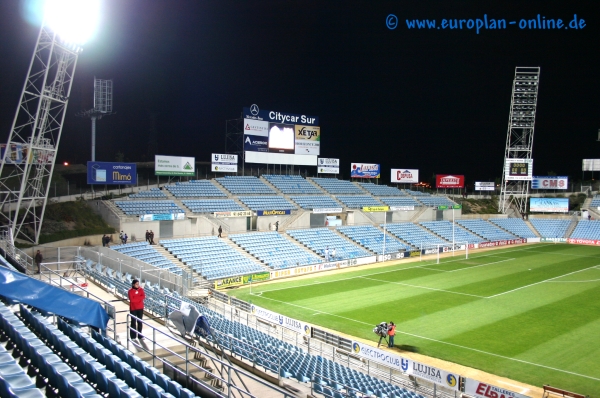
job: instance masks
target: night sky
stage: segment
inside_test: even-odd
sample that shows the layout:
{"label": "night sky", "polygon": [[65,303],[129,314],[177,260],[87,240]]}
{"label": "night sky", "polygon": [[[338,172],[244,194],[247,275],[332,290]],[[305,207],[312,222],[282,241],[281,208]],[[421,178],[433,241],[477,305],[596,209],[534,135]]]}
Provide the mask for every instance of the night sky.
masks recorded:
{"label": "night sky", "polygon": [[[199,161],[209,161],[211,152],[225,152],[225,120],[239,117],[243,108],[257,103],[261,109],[319,116],[321,129],[321,157],[341,158],[342,178],[349,178],[350,162],[381,163],[383,183],[389,183],[389,168],[419,168],[421,180],[428,180],[433,173],[464,174],[469,184],[501,177],[515,66],[540,66],[541,71],[534,143],[534,175],[563,174],[580,180],[582,158],[599,158],[600,60],[600,2],[596,1],[333,1],[271,1],[111,0],[104,2],[101,29],[80,55],[59,149],[58,162],[84,163],[90,159],[90,120],[76,117],[78,112],[92,107],[93,78],[114,79],[114,114],[98,121],[96,161],[114,161],[117,152],[123,152],[126,161],[154,161],[154,154],[195,157]],[[27,21],[24,1],[0,1],[0,141],[6,142],[40,27]],[[453,20],[482,18],[518,22],[500,30],[457,29],[407,29],[406,19]],[[562,19],[567,25],[575,16],[586,21],[583,29],[519,29],[519,20],[538,18]],[[396,30],[385,27],[388,14],[399,17]]]}

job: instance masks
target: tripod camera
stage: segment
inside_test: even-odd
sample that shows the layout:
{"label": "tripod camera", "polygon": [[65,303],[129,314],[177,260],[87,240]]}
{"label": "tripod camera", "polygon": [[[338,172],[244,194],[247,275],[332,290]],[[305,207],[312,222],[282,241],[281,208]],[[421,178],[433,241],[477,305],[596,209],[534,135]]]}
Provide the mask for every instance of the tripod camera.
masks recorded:
{"label": "tripod camera", "polygon": [[387,339],[388,333],[388,326],[387,322],[382,322],[374,327],[373,332],[379,336],[378,349],[380,346],[383,339],[387,345],[388,341]]}

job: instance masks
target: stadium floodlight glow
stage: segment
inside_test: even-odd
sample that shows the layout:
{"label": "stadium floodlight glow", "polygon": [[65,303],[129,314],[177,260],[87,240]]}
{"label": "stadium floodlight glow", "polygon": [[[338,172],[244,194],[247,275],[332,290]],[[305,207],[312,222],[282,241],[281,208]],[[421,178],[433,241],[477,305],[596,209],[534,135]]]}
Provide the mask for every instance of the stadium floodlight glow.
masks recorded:
{"label": "stadium floodlight glow", "polygon": [[100,9],[100,0],[46,0],[44,6],[44,23],[49,27],[66,43],[80,46],[84,44],[93,37],[97,29],[99,23]]}

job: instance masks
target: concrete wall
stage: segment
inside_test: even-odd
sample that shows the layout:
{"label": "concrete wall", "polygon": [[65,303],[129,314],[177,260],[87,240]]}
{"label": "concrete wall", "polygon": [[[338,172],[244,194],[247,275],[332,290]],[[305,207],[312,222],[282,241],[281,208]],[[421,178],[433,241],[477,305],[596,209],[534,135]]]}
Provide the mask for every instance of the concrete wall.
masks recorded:
{"label": "concrete wall", "polygon": [[265,216],[257,217],[257,221],[256,226],[258,231],[268,231],[269,229],[269,225],[270,223],[272,227],[278,220],[280,226],[288,219],[293,216],[289,215],[284,215],[286,216]]}
{"label": "concrete wall", "polygon": [[310,211],[306,211],[303,213],[295,220],[289,225],[286,228],[286,230],[301,229],[305,229],[310,228],[310,217],[311,213]]}

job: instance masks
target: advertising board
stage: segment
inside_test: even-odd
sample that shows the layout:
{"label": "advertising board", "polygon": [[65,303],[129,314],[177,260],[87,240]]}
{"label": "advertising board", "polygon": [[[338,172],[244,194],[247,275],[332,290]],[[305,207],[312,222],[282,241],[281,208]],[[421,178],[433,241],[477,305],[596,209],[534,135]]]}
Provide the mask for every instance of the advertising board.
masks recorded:
{"label": "advertising board", "polygon": [[495,183],[493,182],[475,182],[475,191],[494,191],[495,189]]}
{"label": "advertising board", "polygon": [[311,333],[311,329],[309,325],[305,323],[268,310],[258,306],[252,305],[250,311],[253,315],[268,322],[273,323],[301,334],[309,337]]}
{"label": "advertising board", "polygon": [[542,176],[544,177],[537,176],[533,176],[531,186],[532,189],[555,189],[566,190],[568,187],[568,176]]}
{"label": "advertising board", "polygon": [[582,164],[582,171],[600,171],[600,159],[583,159]]}
{"label": "advertising board", "polygon": [[386,212],[390,210],[390,207],[388,206],[366,206],[362,207],[362,209],[363,212]]}
{"label": "advertising board", "polygon": [[464,378],[464,393],[470,397],[479,398],[531,398],[525,395],[508,390],[505,388],[498,387],[469,378]]}
{"label": "advertising board", "polygon": [[358,163],[351,163],[351,178],[380,178],[380,164]]}
{"label": "advertising board", "polygon": [[482,242],[478,244],[478,248],[483,248],[494,247],[510,245],[522,244],[527,243],[527,238],[523,238],[521,239],[505,240],[489,242]]}
{"label": "advertising board", "polygon": [[[52,163],[54,160],[54,150],[38,149],[34,149],[30,151],[28,145],[23,143],[14,143],[9,146],[9,151],[6,150],[7,146],[6,144],[0,144],[0,159],[4,159],[6,165],[7,164],[22,164],[26,161],[30,164],[41,164]],[[6,156],[6,159],[3,158]]]}
{"label": "advertising board", "polygon": [[241,276],[237,276],[233,277],[216,280],[215,283],[215,289],[221,289],[230,287],[243,285],[243,277]]}
{"label": "advertising board", "polygon": [[294,153],[295,147],[294,125],[278,123],[270,123],[269,126],[268,146],[269,152],[282,153]]}
{"label": "advertising board", "polygon": [[213,213],[214,217],[219,218],[229,218],[244,217],[248,217],[252,216],[252,212],[250,211],[224,211],[222,212],[215,212]]}
{"label": "advertising board", "polygon": [[589,239],[573,238],[567,238],[566,241],[567,243],[572,244],[591,245],[596,246],[600,246],[600,240]]}
{"label": "advertising board", "polygon": [[339,159],[331,158],[318,158],[317,165],[318,169],[318,173],[329,174],[339,174],[339,169],[340,163]]}
{"label": "advertising board", "polygon": [[464,188],[464,175],[441,175],[437,174],[436,177],[436,188]]}
{"label": "advertising board", "polygon": [[341,207],[339,208],[316,208],[312,209],[312,213],[316,214],[335,213],[342,213],[343,209]]}
{"label": "advertising board", "polygon": [[393,211],[413,211],[415,208],[415,206],[390,206],[390,210]]}
{"label": "advertising board", "polygon": [[568,213],[569,209],[569,198],[530,198],[530,212],[539,212],[556,213],[554,212]]}
{"label": "advertising board", "polygon": [[232,172],[237,173],[238,163],[238,155],[228,154],[219,154],[213,153],[211,157],[211,171],[216,172]]}
{"label": "advertising board", "polygon": [[391,183],[419,183],[419,169],[391,169]]}
{"label": "advertising board", "polygon": [[287,209],[285,210],[257,210],[256,213],[257,216],[278,216],[287,215],[291,214],[291,210]]}
{"label": "advertising board", "polygon": [[143,222],[150,221],[157,221],[180,220],[184,220],[185,218],[185,214],[183,213],[171,213],[169,214],[148,214],[140,215],[139,217],[139,221]]}
{"label": "advertising board", "polygon": [[88,161],[87,164],[87,184],[112,185],[137,185],[137,171],[135,163],[102,162]]}
{"label": "advertising board", "polygon": [[255,135],[244,135],[244,150],[252,152],[268,152],[268,137]]}
{"label": "advertising board", "polygon": [[159,155],[155,155],[155,175],[160,176],[195,176],[195,158],[191,157],[180,157]]}
{"label": "advertising board", "polygon": [[510,181],[532,181],[533,159],[506,158],[505,161],[505,180]]}
{"label": "advertising board", "polygon": [[320,127],[314,126],[295,125],[295,154],[302,155],[320,155]]}
{"label": "advertising board", "polygon": [[269,133],[269,124],[268,122],[249,119],[244,119],[244,135],[250,135],[264,137],[268,137]]}

